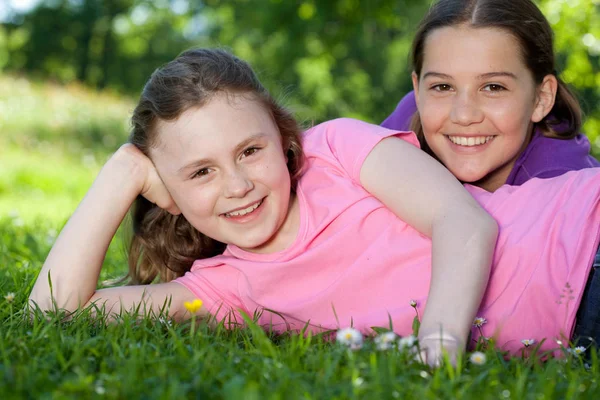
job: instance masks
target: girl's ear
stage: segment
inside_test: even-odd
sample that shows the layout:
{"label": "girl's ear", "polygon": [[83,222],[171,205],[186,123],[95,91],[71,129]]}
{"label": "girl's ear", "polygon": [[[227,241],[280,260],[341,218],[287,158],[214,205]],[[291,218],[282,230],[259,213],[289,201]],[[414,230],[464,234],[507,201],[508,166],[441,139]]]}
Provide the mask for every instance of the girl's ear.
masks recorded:
{"label": "girl's ear", "polygon": [[419,79],[415,71],[413,71],[411,77],[412,75],[412,81],[414,93],[416,102],[418,103],[418,98],[419,94],[418,89],[419,83]]}
{"label": "girl's ear", "polygon": [[558,83],[557,79],[554,75],[550,74],[545,76],[542,82],[537,89],[537,102],[531,118],[532,122],[536,123],[541,121],[552,109],[554,105],[557,91]]}

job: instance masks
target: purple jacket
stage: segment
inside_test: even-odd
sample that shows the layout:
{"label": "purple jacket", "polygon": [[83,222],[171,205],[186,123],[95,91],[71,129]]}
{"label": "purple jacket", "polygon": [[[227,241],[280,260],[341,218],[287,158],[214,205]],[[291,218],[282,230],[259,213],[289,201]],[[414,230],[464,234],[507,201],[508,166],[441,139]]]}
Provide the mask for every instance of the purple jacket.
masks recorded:
{"label": "purple jacket", "polygon": [[[529,145],[517,160],[507,179],[506,184],[518,186],[532,178],[549,178],[561,175],[569,171],[595,167],[600,167],[600,163],[590,155],[590,142],[584,135],[578,134],[575,138],[568,140],[547,138],[537,128]],[[398,104],[395,110],[382,122],[381,126],[391,129],[403,131],[410,130],[410,123],[412,116],[417,110],[414,94],[411,90]]]}

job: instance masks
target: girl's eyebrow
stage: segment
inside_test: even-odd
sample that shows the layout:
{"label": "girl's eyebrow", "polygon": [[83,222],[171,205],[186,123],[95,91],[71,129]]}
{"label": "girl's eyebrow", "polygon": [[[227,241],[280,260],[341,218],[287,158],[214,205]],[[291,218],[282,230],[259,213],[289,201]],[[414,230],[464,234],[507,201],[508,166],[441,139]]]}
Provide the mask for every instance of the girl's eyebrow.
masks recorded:
{"label": "girl's eyebrow", "polygon": [[487,79],[495,77],[506,77],[511,78],[517,80],[517,76],[513,73],[504,71],[499,71],[501,72],[493,72],[482,74],[477,77],[480,79]]}
{"label": "girl's eyebrow", "polygon": [[[268,134],[260,132],[262,133],[256,133],[245,139],[236,145],[232,153],[235,154],[241,151],[245,147],[255,140],[259,139],[266,136]],[[211,158],[202,158],[204,159],[199,159],[192,162],[180,168],[177,172],[178,174],[192,168],[213,162]]]}
{"label": "girl's eyebrow", "polygon": [[268,134],[260,132],[262,133],[257,133],[252,135],[238,144],[234,149],[233,152],[235,154],[239,152],[245,147],[255,140],[259,139],[266,136]]}
{"label": "girl's eyebrow", "polygon": [[[491,72],[478,75],[477,78],[481,80],[487,79],[495,77],[508,77],[517,80],[517,76],[514,73],[505,71],[500,71],[496,72]],[[450,75],[433,71],[429,71],[424,74],[422,79],[425,79],[429,77],[435,78],[446,79],[453,79]]]}
{"label": "girl's eyebrow", "polygon": [[437,72],[429,71],[424,74],[423,73],[422,79],[425,79],[430,77],[435,78],[445,79],[449,79],[453,78],[449,75]]}

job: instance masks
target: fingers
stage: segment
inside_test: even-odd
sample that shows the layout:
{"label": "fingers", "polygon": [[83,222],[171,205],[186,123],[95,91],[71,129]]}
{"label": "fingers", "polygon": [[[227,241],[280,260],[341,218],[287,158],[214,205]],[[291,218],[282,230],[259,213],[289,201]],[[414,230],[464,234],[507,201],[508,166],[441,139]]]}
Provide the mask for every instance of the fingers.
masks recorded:
{"label": "fingers", "polygon": [[446,358],[452,365],[456,365],[456,360],[458,353],[462,348],[460,341],[449,335],[444,335],[437,334],[433,335],[429,335],[419,340],[419,352],[417,356],[418,360],[433,367],[439,367]]}
{"label": "fingers", "polygon": [[151,160],[146,158],[146,178],[141,193],[145,198],[173,215],[179,215],[181,212],[158,173],[154,165]]}
{"label": "fingers", "polygon": [[173,199],[153,166],[148,173],[147,184],[141,194],[150,201],[173,215],[178,215],[182,213]]}
{"label": "fingers", "polygon": [[150,201],[173,215],[179,215],[181,212],[158,173],[152,161],[141,151],[134,145],[130,143],[126,143],[120,147],[115,156],[129,165],[130,164],[137,166],[136,171],[139,171],[140,188],[140,194]]}

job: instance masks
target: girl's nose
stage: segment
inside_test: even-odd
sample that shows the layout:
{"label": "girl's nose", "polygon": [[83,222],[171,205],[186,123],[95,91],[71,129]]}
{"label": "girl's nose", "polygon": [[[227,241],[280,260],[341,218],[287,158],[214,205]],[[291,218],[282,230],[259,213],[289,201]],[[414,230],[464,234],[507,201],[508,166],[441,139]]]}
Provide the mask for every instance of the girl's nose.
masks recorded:
{"label": "girl's nose", "polygon": [[452,122],[461,125],[466,126],[482,122],[484,118],[484,114],[479,107],[475,96],[468,93],[462,93],[454,98],[450,117]]}
{"label": "girl's nose", "polygon": [[225,196],[229,198],[242,198],[250,191],[254,188],[254,184],[243,171],[236,169],[227,175],[226,179],[225,190]]}

